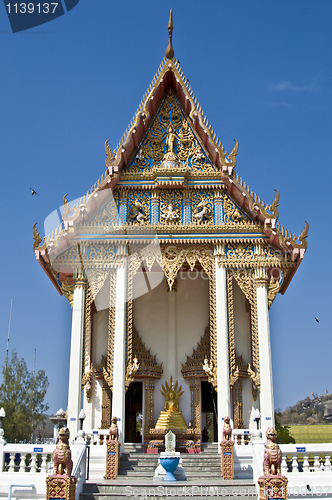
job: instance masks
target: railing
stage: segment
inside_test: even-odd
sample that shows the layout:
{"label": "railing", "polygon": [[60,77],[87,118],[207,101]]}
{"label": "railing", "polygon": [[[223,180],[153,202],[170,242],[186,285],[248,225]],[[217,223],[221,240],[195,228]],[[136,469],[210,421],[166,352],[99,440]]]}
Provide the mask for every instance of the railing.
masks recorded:
{"label": "railing", "polygon": [[2,456],[0,459],[0,463],[2,466],[0,472],[18,473],[40,473],[51,474],[53,467],[52,456],[55,445],[48,445],[38,446],[30,444],[7,444],[2,447]]}
{"label": "railing", "polygon": [[[55,446],[54,444],[43,445],[25,444],[0,444],[0,495],[14,487],[30,487],[34,486],[34,492],[29,496],[32,498],[38,496],[45,497],[46,491],[46,476],[53,474],[53,461],[52,457]],[[86,443],[82,436],[79,436],[71,446],[73,465],[72,475],[77,478],[76,493],[76,500],[79,500],[79,496],[82,491],[86,478]],[[28,481],[34,482],[34,485],[30,484],[28,486]]]}
{"label": "railing", "polygon": [[91,440],[90,443],[92,445],[102,445],[100,446],[106,445],[106,443],[108,439],[109,433],[109,429],[97,429],[99,430],[91,429],[87,429],[89,430],[84,430],[85,435]]}
{"label": "railing", "polygon": [[86,480],[86,454],[87,450],[86,443],[82,437],[80,437],[71,448],[72,452],[73,467],[72,474],[74,476],[77,478],[76,490],[75,495],[75,500],[79,500],[80,493],[83,491],[83,486]]}
{"label": "railing", "polygon": [[303,444],[299,445],[290,444],[286,445],[280,445],[282,452],[281,474],[286,475],[300,473],[306,474],[311,473],[331,473],[332,471],[331,462],[332,444]]}
{"label": "railing", "polygon": [[249,429],[233,429],[232,432],[232,440],[237,444],[241,445],[245,445],[249,444],[252,440],[252,439],[261,438],[262,432],[261,434],[261,430]]}

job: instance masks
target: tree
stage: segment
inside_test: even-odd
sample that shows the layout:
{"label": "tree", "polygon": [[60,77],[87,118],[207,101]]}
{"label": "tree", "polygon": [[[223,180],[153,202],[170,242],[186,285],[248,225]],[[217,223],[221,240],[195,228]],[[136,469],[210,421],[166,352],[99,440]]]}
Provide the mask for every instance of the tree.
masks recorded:
{"label": "tree", "polygon": [[40,370],[36,373],[28,371],[25,360],[17,358],[17,352],[14,350],[10,361],[2,367],[3,382],[0,388],[0,407],[3,406],[7,416],[3,419],[3,428],[7,442],[16,442],[29,441],[37,424],[45,419],[43,413],[47,411],[49,407],[44,401],[47,389],[49,385],[47,377],[44,370]]}
{"label": "tree", "polygon": [[295,444],[295,440],[293,436],[290,433],[290,427],[286,425],[281,425],[279,421],[281,414],[280,412],[275,412],[275,426],[277,433],[277,442],[280,444],[286,444],[291,443]]}

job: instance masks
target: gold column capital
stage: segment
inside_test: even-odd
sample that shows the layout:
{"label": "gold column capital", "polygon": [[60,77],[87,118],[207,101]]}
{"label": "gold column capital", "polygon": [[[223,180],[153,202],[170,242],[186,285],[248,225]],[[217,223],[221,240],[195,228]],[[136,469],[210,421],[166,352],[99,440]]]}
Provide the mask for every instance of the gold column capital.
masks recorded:
{"label": "gold column capital", "polygon": [[73,279],[73,284],[75,289],[78,288],[86,288],[87,278],[82,276],[79,276]]}

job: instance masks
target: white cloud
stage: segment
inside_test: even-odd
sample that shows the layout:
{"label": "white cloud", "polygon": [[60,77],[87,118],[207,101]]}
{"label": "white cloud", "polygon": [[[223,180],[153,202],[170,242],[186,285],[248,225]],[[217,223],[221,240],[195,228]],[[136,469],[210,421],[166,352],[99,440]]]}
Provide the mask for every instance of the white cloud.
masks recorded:
{"label": "white cloud", "polygon": [[317,90],[317,88],[314,81],[310,84],[305,85],[301,86],[302,85],[296,85],[289,81],[285,81],[275,84],[271,84],[268,89],[275,92],[289,91],[294,92],[312,92],[316,90]]}

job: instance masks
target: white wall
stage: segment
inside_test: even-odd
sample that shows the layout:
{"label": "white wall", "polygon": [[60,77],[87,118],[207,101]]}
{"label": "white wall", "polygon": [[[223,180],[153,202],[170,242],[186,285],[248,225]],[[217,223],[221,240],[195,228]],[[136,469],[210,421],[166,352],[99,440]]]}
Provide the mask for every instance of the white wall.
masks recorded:
{"label": "white wall", "polygon": [[108,309],[104,309],[93,314],[93,338],[92,342],[93,346],[93,350],[92,361],[94,365],[98,364],[99,366],[101,363],[102,355],[105,356],[107,355],[108,331]]}

